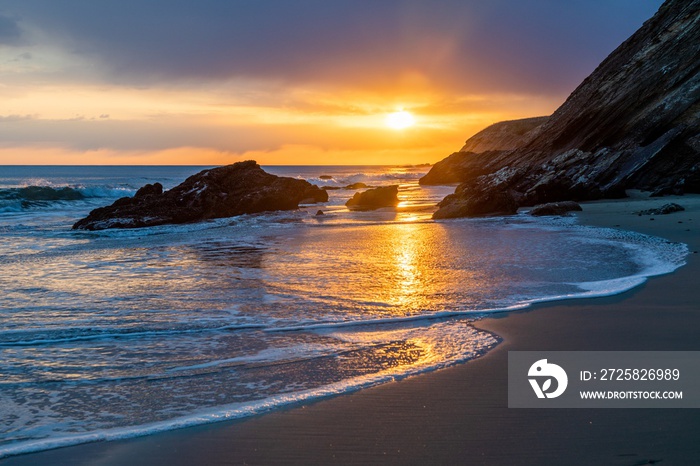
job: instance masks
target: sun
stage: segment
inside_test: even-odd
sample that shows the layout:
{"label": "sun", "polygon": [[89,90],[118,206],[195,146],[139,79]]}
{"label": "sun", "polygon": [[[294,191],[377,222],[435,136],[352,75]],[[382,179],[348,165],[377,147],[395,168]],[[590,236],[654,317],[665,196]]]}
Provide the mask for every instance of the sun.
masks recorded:
{"label": "sun", "polygon": [[404,110],[399,110],[401,111],[394,112],[387,115],[385,121],[386,125],[393,129],[400,130],[407,128],[415,124],[415,120],[412,114]]}

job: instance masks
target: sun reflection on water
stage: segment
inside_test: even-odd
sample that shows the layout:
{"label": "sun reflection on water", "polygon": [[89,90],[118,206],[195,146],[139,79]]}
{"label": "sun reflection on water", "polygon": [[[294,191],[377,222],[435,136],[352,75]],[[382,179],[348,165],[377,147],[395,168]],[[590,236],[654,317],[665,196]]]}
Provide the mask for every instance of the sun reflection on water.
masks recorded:
{"label": "sun reflection on water", "polygon": [[396,274],[394,283],[392,304],[402,307],[410,305],[415,308],[421,305],[422,297],[425,293],[424,284],[422,277],[421,264],[419,260],[419,253],[422,248],[422,241],[419,237],[420,233],[415,224],[405,223],[396,226],[393,230],[395,238],[391,240],[391,253],[393,257]]}
{"label": "sun reflection on water", "polygon": [[279,297],[281,304],[274,312],[277,318],[294,320],[298,309],[316,312],[326,320],[339,321],[376,319],[423,315],[471,307],[475,309],[496,281],[489,271],[476,266],[466,240],[460,245],[454,245],[454,236],[442,224],[403,221],[373,225],[346,226],[342,229],[326,226],[307,230],[301,235],[286,240],[285,250],[289,253],[270,255],[266,264],[264,284],[267,293]]}

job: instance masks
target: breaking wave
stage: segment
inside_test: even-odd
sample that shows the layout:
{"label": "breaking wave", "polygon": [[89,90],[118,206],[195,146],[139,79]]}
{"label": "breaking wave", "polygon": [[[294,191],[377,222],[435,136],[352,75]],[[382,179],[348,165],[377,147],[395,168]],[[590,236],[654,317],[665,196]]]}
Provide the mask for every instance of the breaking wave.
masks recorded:
{"label": "breaking wave", "polygon": [[0,213],[7,212],[20,212],[34,208],[48,206],[53,203],[79,201],[100,198],[117,198],[135,195],[136,190],[123,187],[94,186],[90,187],[74,186],[43,186],[33,185],[22,187],[0,188]]}

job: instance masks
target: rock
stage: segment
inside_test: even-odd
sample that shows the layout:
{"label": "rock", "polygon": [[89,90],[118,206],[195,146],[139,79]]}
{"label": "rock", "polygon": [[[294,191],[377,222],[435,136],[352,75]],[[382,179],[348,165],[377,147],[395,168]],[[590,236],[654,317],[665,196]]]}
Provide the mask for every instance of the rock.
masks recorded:
{"label": "rock", "polygon": [[457,194],[453,194],[448,196],[438,204],[439,208],[433,215],[433,219],[440,219],[464,217],[473,217],[493,215],[511,215],[517,213],[518,205],[512,194],[508,191],[498,192],[485,191],[480,195],[476,194],[466,197],[462,197]]}
{"label": "rock", "polygon": [[639,189],[662,194],[700,193],[700,119],[697,115],[700,104],[700,20],[700,0],[667,0],[651,19],[607,57],[597,68],[541,126],[537,127],[515,149],[477,153],[457,152],[435,166],[421,182],[427,184],[445,180],[462,182],[449,201],[461,205],[475,203],[469,197],[477,197],[488,203],[490,199],[487,193],[511,192],[520,207],[569,200],[587,200],[625,197],[626,189]]}
{"label": "rock", "polygon": [[72,225],[74,229],[97,230],[112,228],[136,228],[167,224],[177,224],[267,211],[296,209],[301,201],[326,202],[329,194],[304,180],[276,176],[265,172],[255,161],[247,161],[203,171],[188,178],[184,182],[170,190],[163,192],[161,184],[147,185],[140,189],[133,198],[122,198],[110,206],[94,209],[88,216]]}
{"label": "rock", "polygon": [[158,195],[162,194],[163,190],[162,184],[158,183],[148,184],[140,188],[136,193],[134,197],[138,198],[147,196],[152,195]]}
{"label": "rock", "polygon": [[319,178],[323,180],[328,180],[333,179],[333,176],[327,175],[321,175]]}
{"label": "rock", "polygon": [[665,215],[676,212],[683,211],[685,210],[685,208],[675,203],[669,203],[664,205],[659,208],[654,209],[650,209],[637,212],[638,215]]}
{"label": "rock", "polygon": [[563,202],[559,202],[543,204],[538,205],[532,208],[529,213],[533,216],[560,216],[572,211],[583,211],[582,207],[577,202],[569,201],[565,201]]}
{"label": "rock", "polygon": [[351,190],[368,188],[370,187],[364,183],[360,182],[356,182],[358,183],[355,183],[345,186],[344,189],[349,189]]}
{"label": "rock", "polygon": [[325,215],[323,211],[322,210],[318,210],[315,215],[318,216],[320,216]]}
{"label": "rock", "polygon": [[393,185],[391,186],[374,188],[363,192],[356,192],[352,198],[346,202],[345,206],[358,210],[370,210],[382,207],[389,207],[398,205],[399,201],[397,196],[398,192],[398,185]]}

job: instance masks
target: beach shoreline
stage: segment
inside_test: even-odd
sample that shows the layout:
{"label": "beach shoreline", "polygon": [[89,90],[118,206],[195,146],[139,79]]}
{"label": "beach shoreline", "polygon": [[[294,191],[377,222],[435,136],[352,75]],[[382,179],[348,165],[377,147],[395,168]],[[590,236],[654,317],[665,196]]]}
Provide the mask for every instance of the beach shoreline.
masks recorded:
{"label": "beach shoreline", "polygon": [[[475,327],[497,333],[504,341],[484,356],[460,365],[337,397],[319,400],[244,419],[206,425],[137,438],[81,445],[2,459],[2,465],[47,464],[59,465],[102,464],[313,464],[333,462],[363,464],[411,463],[532,464],[651,464],[660,460],[665,464],[685,464],[700,457],[700,447],[695,440],[700,429],[700,417],[691,409],[516,410],[507,408],[507,351],[512,350],[700,350],[700,343],[695,336],[700,320],[700,290],[696,289],[699,266],[696,252],[700,247],[700,195],[648,199],[637,193],[623,200],[587,202],[579,216],[581,224],[630,230],[688,244],[690,252],[686,265],[671,274],[651,278],[644,284],[622,294],[601,298],[584,298],[536,304],[526,310],[494,315],[475,323]],[[637,216],[634,212],[670,202],[682,204],[686,211],[660,216]]]}

